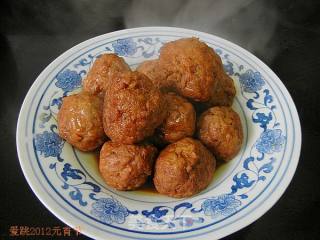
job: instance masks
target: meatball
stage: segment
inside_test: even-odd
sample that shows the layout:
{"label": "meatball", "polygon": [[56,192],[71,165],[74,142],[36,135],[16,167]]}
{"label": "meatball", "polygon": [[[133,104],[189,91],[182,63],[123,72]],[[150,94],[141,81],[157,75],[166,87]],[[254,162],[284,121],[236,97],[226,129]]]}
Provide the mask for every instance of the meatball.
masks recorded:
{"label": "meatball", "polygon": [[240,118],[236,112],[229,107],[221,106],[223,107],[214,107],[209,109],[201,115],[198,124],[198,136],[201,141],[210,149],[217,158],[222,160],[227,161],[231,160],[239,151],[241,147],[243,140],[243,131],[241,123]]}
{"label": "meatball", "polygon": [[97,58],[84,81],[83,82],[83,90],[92,94],[99,94],[103,95],[105,91],[106,85],[110,80],[110,79],[114,78],[117,74],[130,71],[129,66],[125,62],[123,58],[119,57],[115,54],[104,54]]}
{"label": "meatball", "polygon": [[194,103],[197,111],[197,113],[201,113],[208,109],[209,108],[215,106],[231,106],[233,103],[234,98],[236,94],[236,90],[234,84],[233,79],[226,74],[223,74],[219,79],[215,88],[213,89],[213,93],[211,98],[209,101],[202,103]]}
{"label": "meatball", "polygon": [[212,96],[212,90],[216,85],[217,79],[223,71],[222,63],[220,57],[209,46],[195,38],[184,38],[186,39],[181,39],[164,44],[160,51],[160,64],[167,72],[166,84],[173,87],[181,95],[196,101],[204,102],[209,100]]}
{"label": "meatball", "polygon": [[130,190],[138,188],[146,182],[147,177],[151,175],[153,166],[154,158],[156,157],[157,149],[150,145],[125,145],[109,141],[104,144],[101,150],[100,155],[99,169],[102,176],[106,183],[111,186],[119,190]]}
{"label": "meatball", "polygon": [[182,97],[179,96],[174,93],[168,93],[166,95],[168,106],[168,111],[167,116],[164,121],[160,128],[160,135],[162,139],[166,142],[175,142],[185,137],[191,136],[194,134],[196,122],[196,114],[192,104]]}
{"label": "meatball", "polygon": [[221,78],[217,81],[217,86],[214,88],[212,96],[208,103],[206,105],[210,107],[215,106],[231,106],[233,102],[233,100],[236,94],[236,90],[234,84],[233,79],[226,74],[222,74]]}
{"label": "meatball", "polygon": [[102,120],[103,101],[100,97],[88,94],[83,92],[79,94],[68,96],[63,98],[63,102],[59,112],[57,120],[58,124],[59,135],[69,143],[78,149],[84,151],[90,151],[95,149],[101,145],[104,141],[105,137]]}
{"label": "meatball", "polygon": [[160,66],[160,64],[159,60],[148,60],[139,65],[136,70],[144,74],[148,77],[150,78],[150,79],[156,87],[165,89],[166,88],[167,88],[166,80],[167,74],[165,69]]}
{"label": "meatball", "polygon": [[158,192],[169,196],[179,198],[191,196],[201,191],[208,186],[212,179],[216,164],[216,160],[212,154],[200,141],[190,138],[185,138],[177,142],[168,145],[160,154],[156,161],[154,179],[153,178],[154,184]]}
{"label": "meatball", "polygon": [[154,86],[148,77],[141,73],[134,71],[119,75],[118,77],[113,80],[107,89],[104,100],[103,121],[105,133],[110,137],[112,141],[127,144],[132,144],[141,141],[145,138],[153,135],[154,131],[163,121],[166,116],[166,100],[160,90],[155,87]]}

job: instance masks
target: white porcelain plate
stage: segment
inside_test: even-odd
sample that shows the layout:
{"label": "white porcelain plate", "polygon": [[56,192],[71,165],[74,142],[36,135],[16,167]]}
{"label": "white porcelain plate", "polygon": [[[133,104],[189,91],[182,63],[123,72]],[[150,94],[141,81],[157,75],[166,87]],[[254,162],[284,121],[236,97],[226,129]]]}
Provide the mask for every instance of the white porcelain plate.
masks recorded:
{"label": "white porcelain plate", "polygon": [[[301,143],[301,131],[298,115],[294,104],[287,90],[277,76],[263,63],[247,51],[232,43],[213,35],[185,29],[161,27],[150,27],[124,30],[110,33],[85,41],[67,51],[50,64],[38,77],[27,94],[20,112],[17,129],[17,148],[22,169],[29,184],[37,196],[50,211],[67,224],[78,229],[84,234],[96,239],[206,239],[221,238],[238,230],[253,222],[273,206],[286,189],[294,174],[299,158]],[[81,81],[85,76],[96,58],[103,53],[116,53],[124,58],[132,68],[146,60],[157,58],[160,48],[165,42],[193,36],[205,42],[217,52],[222,59],[226,71],[234,80],[237,92],[233,107],[240,115],[244,131],[244,141],[242,149],[232,161],[219,168],[210,186],[192,198],[178,199],[170,198],[145,189],[137,191],[123,192],[117,191],[107,186],[100,177],[97,166],[97,153],[85,153],[78,151],[62,140],[57,134],[56,117],[62,97],[81,90]]]}

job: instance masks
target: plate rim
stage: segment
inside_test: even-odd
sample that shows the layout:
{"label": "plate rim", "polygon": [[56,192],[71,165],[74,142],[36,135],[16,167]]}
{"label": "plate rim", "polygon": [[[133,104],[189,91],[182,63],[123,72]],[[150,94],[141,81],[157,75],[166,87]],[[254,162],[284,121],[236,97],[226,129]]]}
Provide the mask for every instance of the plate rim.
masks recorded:
{"label": "plate rim", "polygon": [[[262,205],[258,207],[259,211],[250,217],[245,217],[239,224],[239,221],[236,222],[237,227],[234,229],[229,226],[228,228],[224,229],[224,233],[221,237],[228,235],[239,230],[255,221],[268,211],[279,199],[290,184],[295,172],[299,161],[301,146],[301,128],[299,116],[293,100],[290,94],[282,82],[272,70],[263,62],[251,53],[239,46],[225,39],[219,37],[215,35],[194,30],[182,28],[166,27],[142,27],[138,28],[125,29],[104,34],[91,38],[76,45],[64,52],[48,65],[43,70],[35,80],[26,95],[20,109],[17,126],[16,135],[16,142],[19,161],[25,177],[29,185],[37,197],[47,209],[53,213],[56,217],[70,226],[75,227],[77,226],[55,211],[54,207],[48,204],[48,196],[44,196],[40,191],[39,186],[35,186],[34,179],[28,174],[27,169],[28,168],[23,160],[23,152],[20,146],[22,139],[21,133],[23,124],[22,119],[24,112],[23,110],[27,107],[31,97],[35,94],[35,90],[43,76],[48,70],[69,56],[81,46],[88,47],[91,42],[95,43],[101,39],[115,37],[120,34],[125,33],[140,33],[147,30],[158,31],[166,31],[170,30],[195,35],[204,35],[209,38],[213,38],[231,45],[242,54],[246,55],[267,72],[275,82],[275,83],[288,102],[294,123],[296,136],[295,143],[297,147],[293,149],[292,158],[294,158],[293,165],[289,166],[287,171],[284,175],[277,190],[272,193],[272,198],[268,198]],[[94,234],[84,231],[87,236],[96,237]],[[211,233],[202,233],[206,235]],[[229,225],[233,226],[234,222]]]}

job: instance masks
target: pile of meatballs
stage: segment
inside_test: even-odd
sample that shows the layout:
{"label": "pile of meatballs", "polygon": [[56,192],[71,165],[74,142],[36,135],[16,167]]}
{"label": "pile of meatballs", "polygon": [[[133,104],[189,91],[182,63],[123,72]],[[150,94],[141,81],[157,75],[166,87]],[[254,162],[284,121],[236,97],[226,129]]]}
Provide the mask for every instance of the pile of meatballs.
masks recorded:
{"label": "pile of meatballs", "polygon": [[220,57],[209,46],[195,38],[184,38],[164,44],[160,50],[160,55],[158,59],[144,62],[133,72],[122,58],[114,54],[103,54],[95,61],[83,82],[83,89],[81,93],[64,97],[62,105],[58,114],[58,125],[59,135],[74,147],[82,151],[92,151],[100,147],[99,170],[106,184],[118,190],[132,190],[141,187],[149,178],[153,180],[154,186],[159,193],[169,196],[179,198],[191,196],[200,192],[210,184],[216,167],[216,161],[229,161],[239,152],[243,139],[243,131],[239,116],[231,107],[236,92],[233,81],[224,71]]}

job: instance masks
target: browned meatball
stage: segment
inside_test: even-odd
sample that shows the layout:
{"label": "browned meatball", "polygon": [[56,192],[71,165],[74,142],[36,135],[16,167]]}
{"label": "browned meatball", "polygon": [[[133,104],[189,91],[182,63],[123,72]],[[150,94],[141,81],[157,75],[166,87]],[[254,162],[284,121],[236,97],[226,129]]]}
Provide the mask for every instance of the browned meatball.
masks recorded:
{"label": "browned meatball", "polygon": [[167,74],[165,69],[160,66],[160,64],[159,60],[148,60],[139,65],[136,70],[144,74],[151,79],[153,83],[156,87],[161,88],[165,88],[167,87],[166,80]]}
{"label": "browned meatball", "polygon": [[98,147],[104,142],[105,136],[103,129],[102,116],[103,101],[100,97],[88,94],[89,93],[82,93],[73,95],[63,98],[63,102],[60,110],[58,114],[58,125],[59,135],[69,143],[80,150],[85,151],[89,151],[93,150]]}
{"label": "browned meatball", "polygon": [[107,83],[117,74],[130,71],[129,66],[125,62],[123,58],[119,57],[115,54],[104,54],[97,58],[84,81],[83,82],[83,90],[92,94],[104,94]]}
{"label": "browned meatball", "polygon": [[224,72],[223,75],[218,79],[216,87],[213,89],[213,93],[211,98],[209,101],[202,103],[195,103],[195,107],[198,113],[202,113],[203,112],[209,108],[215,106],[231,106],[233,103],[234,98],[236,94],[236,90],[234,84],[233,79],[226,74]]}
{"label": "browned meatball", "polygon": [[101,150],[100,155],[99,169],[102,176],[106,183],[111,186],[119,190],[130,190],[138,188],[146,182],[147,177],[151,175],[153,166],[154,158],[156,157],[157,149],[150,145],[125,145],[109,141],[104,144]]}
{"label": "browned meatball", "polygon": [[168,74],[167,79],[167,85],[174,87],[180,95],[190,98],[195,101],[202,101],[200,102],[208,101],[212,95],[212,90],[216,85],[217,79],[223,70],[221,59],[209,46],[195,38],[184,38],[186,39],[181,39],[164,44],[160,51],[160,61],[161,67],[165,68]]}
{"label": "browned meatball", "polygon": [[177,142],[169,145],[160,153],[160,154],[156,161],[154,179],[154,184],[158,192],[169,196],[178,198],[191,196],[201,191],[208,186],[213,176],[215,170],[216,162],[214,157],[211,152],[198,141],[191,138],[185,138]]}
{"label": "browned meatball", "polygon": [[216,106],[231,106],[233,102],[234,98],[236,94],[236,90],[234,84],[233,79],[226,74],[223,74],[221,78],[217,82],[217,86],[214,88],[213,93],[211,98],[207,104],[209,107]]}
{"label": "browned meatball", "polygon": [[236,112],[229,107],[214,107],[209,109],[201,115],[198,124],[198,136],[201,141],[212,151],[217,158],[222,160],[227,161],[231,160],[239,151],[241,147],[243,139],[243,131],[241,123],[240,118]]}
{"label": "browned meatball", "polygon": [[160,134],[162,139],[166,142],[175,142],[185,137],[191,136],[194,134],[196,122],[196,114],[192,104],[182,97],[179,96],[174,93],[167,93],[166,96],[168,104],[168,113],[163,123],[160,127]]}
{"label": "browned meatball", "polygon": [[103,121],[105,133],[113,140],[111,141],[127,144],[137,143],[147,137],[153,135],[155,128],[161,124],[166,116],[166,101],[162,93],[152,83],[148,77],[141,73],[135,71],[119,75],[118,77],[113,80],[107,89],[104,101]]}

